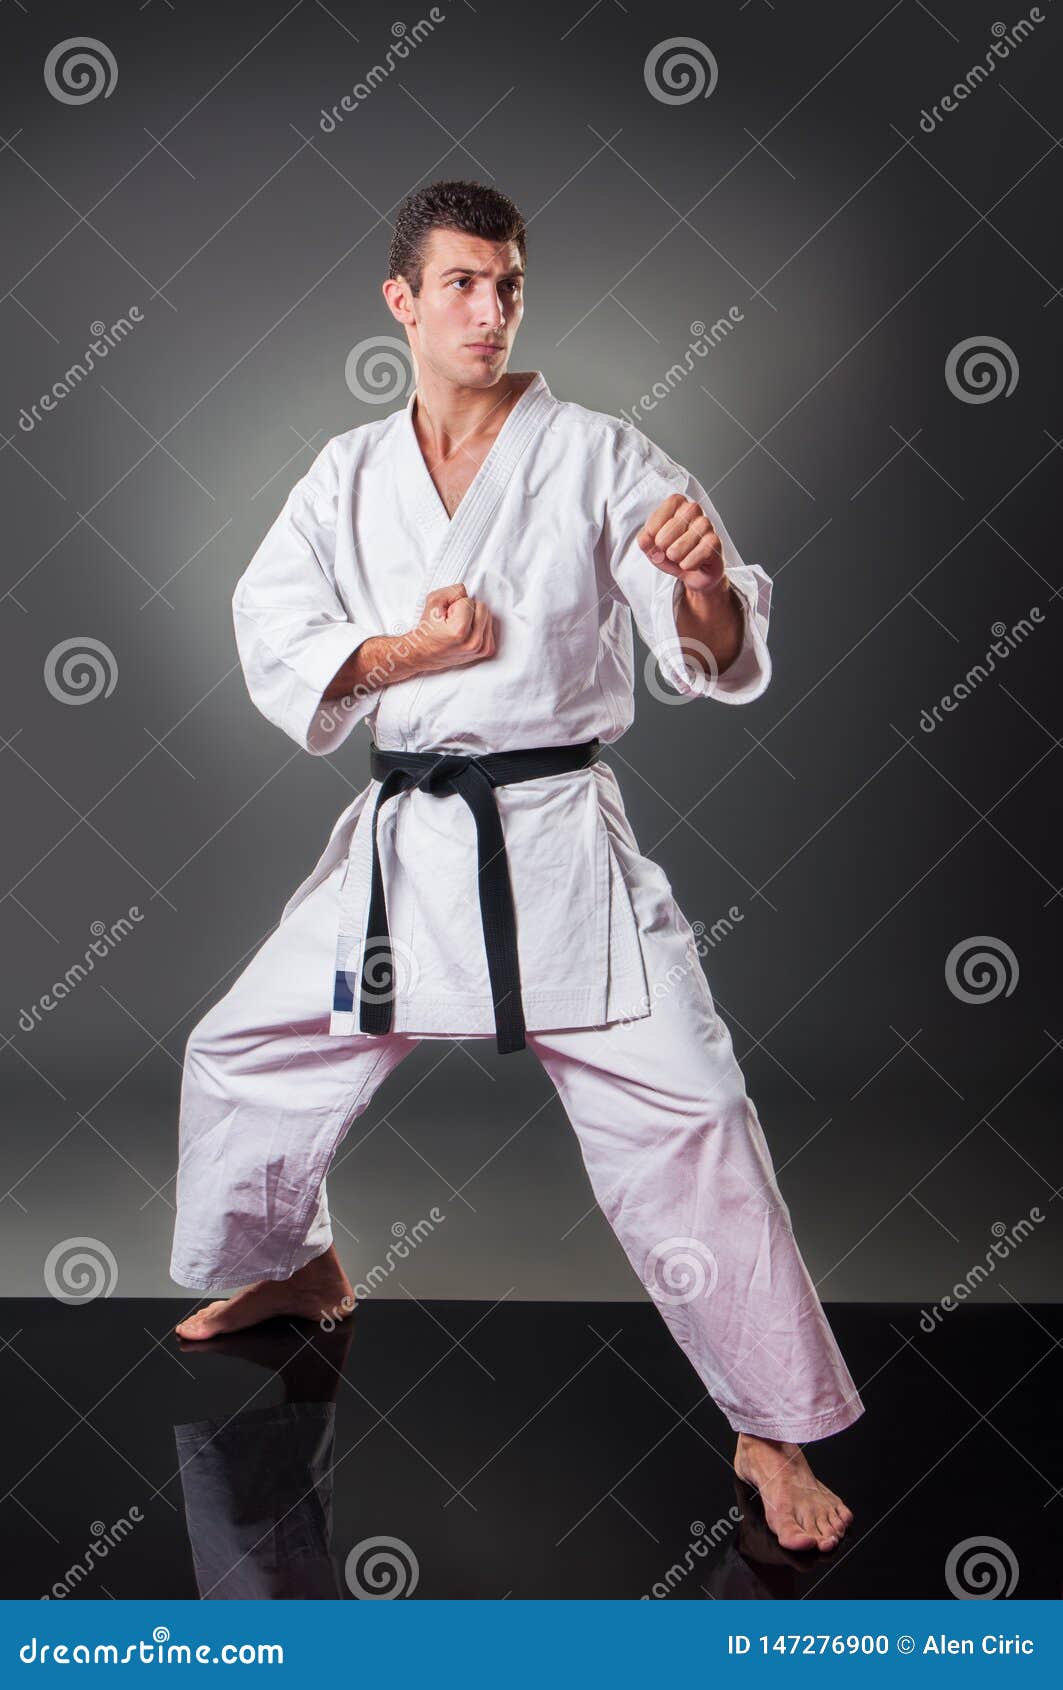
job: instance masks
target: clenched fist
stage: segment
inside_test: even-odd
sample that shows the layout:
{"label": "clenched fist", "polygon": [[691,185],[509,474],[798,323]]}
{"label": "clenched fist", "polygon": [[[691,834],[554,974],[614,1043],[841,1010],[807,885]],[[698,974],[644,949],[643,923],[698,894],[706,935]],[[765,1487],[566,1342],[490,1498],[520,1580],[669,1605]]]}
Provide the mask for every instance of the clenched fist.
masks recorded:
{"label": "clenched fist", "polygon": [[710,520],[698,503],[677,494],[668,496],[649,516],[637,537],[638,543],[653,564],[667,573],[682,578],[686,587],[694,592],[710,592],[724,584],[725,572],[721,542]]}
{"label": "clenched fist", "polygon": [[418,623],[408,638],[415,651],[417,666],[423,672],[433,672],[478,661],[495,654],[495,640],[491,613],[484,602],[469,598],[463,585],[455,584],[436,589],[428,594]]}

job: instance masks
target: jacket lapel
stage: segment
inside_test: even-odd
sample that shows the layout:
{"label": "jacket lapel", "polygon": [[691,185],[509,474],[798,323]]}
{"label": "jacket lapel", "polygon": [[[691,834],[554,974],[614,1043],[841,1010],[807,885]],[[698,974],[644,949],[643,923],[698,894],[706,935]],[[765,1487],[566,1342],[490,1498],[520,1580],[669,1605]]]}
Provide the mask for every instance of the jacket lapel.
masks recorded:
{"label": "jacket lapel", "polygon": [[426,539],[427,566],[422,586],[424,595],[445,582],[461,582],[502,494],[525,450],[539,430],[555,402],[542,373],[537,371],[506,419],[455,512],[449,517],[429,472],[414,429],[412,417],[415,394],[408,400],[400,429],[400,446],[403,468],[402,483],[413,488],[412,511]]}

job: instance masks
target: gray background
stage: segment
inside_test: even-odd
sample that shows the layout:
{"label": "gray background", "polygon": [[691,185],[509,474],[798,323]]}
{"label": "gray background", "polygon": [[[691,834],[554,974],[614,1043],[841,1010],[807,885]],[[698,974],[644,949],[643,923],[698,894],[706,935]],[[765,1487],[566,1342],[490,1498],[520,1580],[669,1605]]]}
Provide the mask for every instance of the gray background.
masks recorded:
{"label": "gray background", "polygon": [[[190,1297],[167,1279],[181,1062],[186,1034],[271,929],[368,770],[364,728],[331,759],[303,755],[253,710],[236,659],[229,604],[234,583],[298,475],[329,436],[381,413],[351,396],[343,373],[352,346],[398,330],[379,297],[393,209],[412,187],[445,175],[496,182],[530,219],[528,304],[512,367],[543,370],[556,395],[614,413],[629,409],[686,353],[694,321],[743,320],[641,424],[707,485],[744,555],[774,576],[773,685],[752,707],[659,703],[640,685],[637,724],[610,752],[642,851],[662,862],[688,919],[709,925],[737,904],[743,918],[704,962],[768,1136],[804,1253],[825,1300],[937,1299],[1034,1204],[1046,1219],[978,1297],[1058,1298],[1058,1036],[1059,541],[1052,491],[1059,485],[1060,11],[928,136],[918,121],[985,53],[999,11],[985,4],[774,5],[448,5],[436,31],[330,135],[317,121],[387,51],[396,12],[377,5],[156,4],[141,8],[5,7],[2,496],[5,500],[3,984],[2,1293],[43,1294],[47,1251],[72,1236],[100,1240],[116,1257],[119,1294]],[[449,1217],[382,1295],[620,1299],[645,1295],[593,1202],[562,1107],[530,1053],[500,1059],[489,1040],[422,1044],[381,1090],[342,1148],[329,1185],[339,1247],[353,1279],[381,1260],[397,1221],[412,1227],[436,1203]],[[85,32],[105,40],[119,67],[111,95],[68,106],[50,95],[41,70],[54,43]],[[650,94],[642,68],[657,42],[690,34],[707,43],[720,68],[712,97],[671,105]],[[1004,340],[1020,374],[1011,396],[971,404],[948,389],[945,359],[961,340]],[[983,934],[1015,955],[1015,988],[972,1005],[948,989],[945,960],[956,943]],[[87,636],[113,653],[114,691],[77,707],[55,698],[44,677],[54,647]],[[127,340],[30,433],[17,420],[108,324],[136,304],[144,315]],[[932,735],[919,719],[1033,605],[1045,621]],[[145,918],[72,995],[25,1032],[18,1018],[133,904]]]}

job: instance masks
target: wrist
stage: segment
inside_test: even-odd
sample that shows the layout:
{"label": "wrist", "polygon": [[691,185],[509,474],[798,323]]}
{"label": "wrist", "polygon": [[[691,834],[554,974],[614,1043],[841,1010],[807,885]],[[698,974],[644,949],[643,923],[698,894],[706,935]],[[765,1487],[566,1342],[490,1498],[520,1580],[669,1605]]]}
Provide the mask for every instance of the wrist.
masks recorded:
{"label": "wrist", "polygon": [[682,599],[694,614],[702,619],[717,619],[721,614],[732,610],[741,614],[744,600],[728,576],[724,574],[711,588],[696,588],[684,582]]}
{"label": "wrist", "polygon": [[692,589],[684,584],[684,591],[676,600],[675,619],[679,634],[706,645],[711,652],[719,674],[723,674],[741,651],[746,633],[744,598],[726,575],[710,589]]}
{"label": "wrist", "polygon": [[426,666],[418,657],[418,629],[411,629],[394,636],[386,636],[386,651],[384,655],[384,665],[387,669],[389,682],[397,682],[412,678],[422,672]]}

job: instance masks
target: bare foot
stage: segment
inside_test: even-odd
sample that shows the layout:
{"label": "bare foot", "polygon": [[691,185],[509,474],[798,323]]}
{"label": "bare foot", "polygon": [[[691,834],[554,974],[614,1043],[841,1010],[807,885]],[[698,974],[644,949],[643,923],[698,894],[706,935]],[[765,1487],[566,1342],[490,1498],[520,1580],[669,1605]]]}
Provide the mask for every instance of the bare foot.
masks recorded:
{"label": "bare foot", "polygon": [[174,1329],[178,1336],[187,1340],[207,1339],[254,1325],[277,1316],[289,1316],[327,1322],[327,1330],[348,1317],[354,1307],[353,1291],[333,1246],[285,1280],[256,1282],[227,1299],[212,1302],[177,1324]]}
{"label": "bare foot", "polygon": [[852,1512],[835,1493],[815,1478],[799,1445],[791,1442],[754,1437],[740,1432],[733,1466],[739,1477],[759,1491],[767,1523],[783,1548],[794,1550],[813,1549],[834,1550],[854,1518]]}

